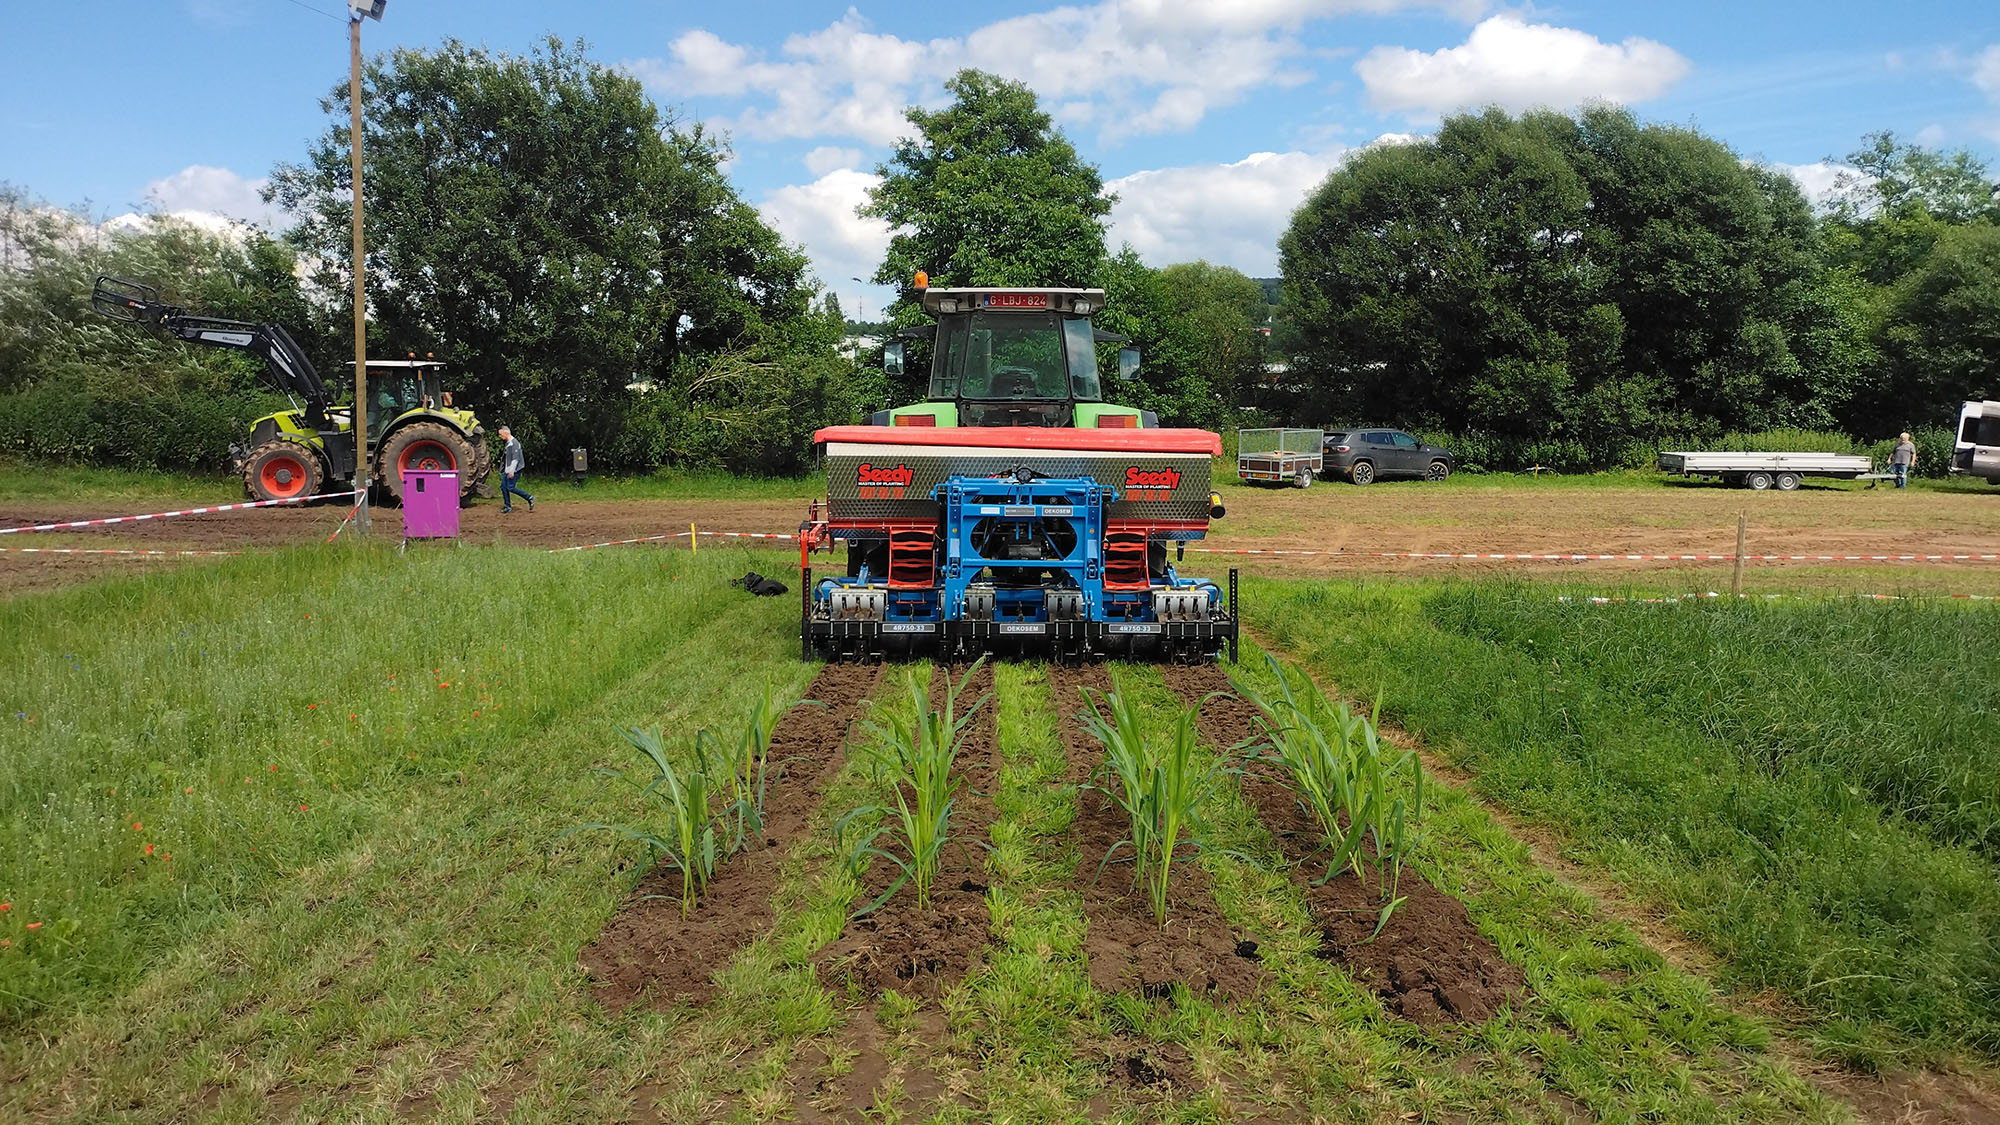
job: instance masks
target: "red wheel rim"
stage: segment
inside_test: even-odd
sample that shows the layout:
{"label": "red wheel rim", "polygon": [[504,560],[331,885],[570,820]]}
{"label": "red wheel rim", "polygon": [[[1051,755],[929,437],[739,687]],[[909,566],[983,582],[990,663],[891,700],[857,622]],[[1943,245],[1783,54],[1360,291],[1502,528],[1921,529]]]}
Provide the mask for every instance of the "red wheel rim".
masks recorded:
{"label": "red wheel rim", "polygon": [[259,468],[259,479],[261,487],[265,494],[273,498],[288,498],[303,494],[308,484],[306,467],[300,459],[288,454],[279,454],[267,458]]}
{"label": "red wheel rim", "polygon": [[412,443],[402,451],[399,461],[399,469],[432,471],[453,470],[457,467],[450,449],[439,441],[419,440]]}

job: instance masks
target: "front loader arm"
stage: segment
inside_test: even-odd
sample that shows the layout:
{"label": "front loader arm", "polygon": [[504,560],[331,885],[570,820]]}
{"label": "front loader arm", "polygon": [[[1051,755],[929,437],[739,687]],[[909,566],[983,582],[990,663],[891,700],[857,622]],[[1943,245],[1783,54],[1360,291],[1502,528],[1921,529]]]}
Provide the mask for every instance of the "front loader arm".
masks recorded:
{"label": "front loader arm", "polygon": [[303,350],[281,325],[191,315],[181,308],[161,302],[157,290],[144,284],[100,275],[92,292],[92,309],[115,320],[147,325],[189,343],[247,351],[261,358],[277,389],[304,402],[306,421],[316,429],[328,429],[327,409],[331,404],[326,386]]}

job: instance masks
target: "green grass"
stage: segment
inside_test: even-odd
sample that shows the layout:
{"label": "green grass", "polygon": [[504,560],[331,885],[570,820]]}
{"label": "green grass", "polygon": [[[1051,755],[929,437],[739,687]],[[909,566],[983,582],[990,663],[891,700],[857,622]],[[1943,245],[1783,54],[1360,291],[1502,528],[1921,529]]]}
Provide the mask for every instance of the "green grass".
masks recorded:
{"label": "green grass", "polygon": [[[572,474],[532,471],[524,476],[523,489],[541,495],[545,489],[549,496],[587,500],[807,500],[825,495],[825,476],[816,474],[800,477],[743,476],[716,469],[661,469],[645,474],[590,474],[583,488],[574,487]],[[498,488],[497,473],[492,482]]]}
{"label": "green grass", "polygon": [[[698,727],[732,731],[766,690],[793,699],[814,670],[796,659],[795,601],[750,598],[726,583],[745,569],[783,570],[783,552],[604,552],[563,556],[496,548],[409,554],[357,546],[260,555],[14,599],[0,607],[0,659],[11,672],[0,737],[0,967],[0,1118],[179,1122],[350,1119],[759,1121],[794,1117],[796,1090],[855,1071],[854,1030],[874,1019],[892,1077],[871,1095],[887,1121],[925,1118],[898,1086],[927,1070],[961,1099],[929,1115],[939,1121],[1492,1120],[1841,1120],[1769,1047],[1770,1033],[1540,868],[1468,792],[1431,787],[1412,868],[1465,901],[1476,923],[1526,972],[1537,997],[1478,1029],[1428,1032],[1397,1021],[1335,965],[1319,960],[1303,907],[1263,829],[1228,782],[1204,819],[1199,859],[1225,917],[1261,943],[1269,983],[1240,1005],[1098,994],[1084,969],[1085,921],[1064,834],[1076,809],[1058,729],[1082,701],[1055,698],[1041,665],[1005,662],[993,670],[1002,767],[984,861],[993,938],[974,974],[936,1001],[863,997],[819,981],[812,959],[839,932],[859,893],[834,822],[876,793],[857,744],[783,868],[775,929],[719,969],[720,997],[704,1009],[604,1011],[575,961],[620,905],[646,850],[604,834],[563,836],[580,822],[632,823],[643,805],[590,767],[630,761],[619,727],[658,726],[682,746]],[[1422,590],[1368,591],[1328,622],[1384,626],[1364,655],[1299,640],[1346,687],[1374,664],[1436,667],[1419,634],[1498,651],[1425,617]],[[1102,1068],[1106,1051],[1187,1052],[1192,1084],[1171,1092],[1123,1088]],[[1113,675],[1151,737],[1168,736],[1181,706],[1155,668],[1119,666]],[[1255,583],[1250,598],[1303,629],[1309,584]],[[1644,727],[1606,694],[1606,720]],[[1491,685],[1490,670],[1467,657],[1465,680]],[[1254,646],[1246,646],[1246,674],[1268,677]]]}
{"label": "green grass", "polygon": [[119,512],[144,510],[152,502],[191,502],[201,505],[228,503],[244,499],[241,477],[221,474],[181,473],[101,467],[56,465],[34,462],[0,461],[0,502],[89,502],[109,504]]}
{"label": "green grass", "polygon": [[1981,838],[1992,771],[1977,768],[1993,741],[1994,722],[1979,649],[1991,615],[1948,604],[1797,603],[1565,606],[1546,587],[1287,584],[1256,582],[1246,595],[1255,621],[1273,640],[1362,696],[1381,690],[1384,709],[1476,777],[1477,790],[1516,812],[1560,830],[1578,858],[1603,868],[1721,955],[1730,987],[1779,989],[1812,1014],[1809,1034],[1824,1051],[1871,1065],[2000,1051],[2000,869],[1965,841]]}

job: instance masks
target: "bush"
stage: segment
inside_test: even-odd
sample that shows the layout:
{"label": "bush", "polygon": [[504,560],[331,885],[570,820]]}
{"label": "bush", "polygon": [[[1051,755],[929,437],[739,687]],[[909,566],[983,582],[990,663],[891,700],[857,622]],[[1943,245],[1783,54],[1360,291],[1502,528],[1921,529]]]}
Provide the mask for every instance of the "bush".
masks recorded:
{"label": "bush", "polygon": [[[1916,461],[1912,471],[1914,477],[1947,478],[1955,443],[1954,430],[1944,427],[1921,427],[1911,432],[1916,449]],[[1875,461],[1877,466],[1886,470],[1894,447],[1900,439],[1891,435],[1864,448]]]}
{"label": "bush", "polygon": [[230,443],[243,441],[253,420],[282,407],[282,401],[257,393],[170,388],[151,391],[134,386],[129,393],[111,397],[73,384],[47,383],[0,396],[0,452],[11,458],[73,464],[88,463],[168,470],[215,469],[227,466]]}

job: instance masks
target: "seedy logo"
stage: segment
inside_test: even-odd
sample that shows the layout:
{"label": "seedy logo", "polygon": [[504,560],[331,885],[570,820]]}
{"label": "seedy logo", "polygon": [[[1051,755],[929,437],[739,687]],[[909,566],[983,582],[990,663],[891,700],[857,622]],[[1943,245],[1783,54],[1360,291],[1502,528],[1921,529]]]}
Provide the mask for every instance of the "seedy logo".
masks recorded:
{"label": "seedy logo", "polygon": [[1133,502],[1166,502],[1171,500],[1173,491],[1179,484],[1183,475],[1180,470],[1172,468],[1148,469],[1132,465],[1126,469],[1124,481],[1126,488],[1124,499]]}
{"label": "seedy logo", "polygon": [[863,463],[857,469],[857,483],[863,485],[884,485],[906,487],[912,483],[914,476],[913,470],[905,464],[899,464],[892,467],[878,467],[868,463]]}
{"label": "seedy logo", "polygon": [[1168,468],[1149,470],[1133,466],[1126,469],[1125,482],[1127,488],[1146,489],[1163,489],[1170,490],[1177,487],[1183,475],[1178,469]]}
{"label": "seedy logo", "polygon": [[877,466],[870,463],[861,463],[857,469],[858,496],[863,499],[903,499],[905,489],[914,481],[914,470],[905,463],[892,466]]}

